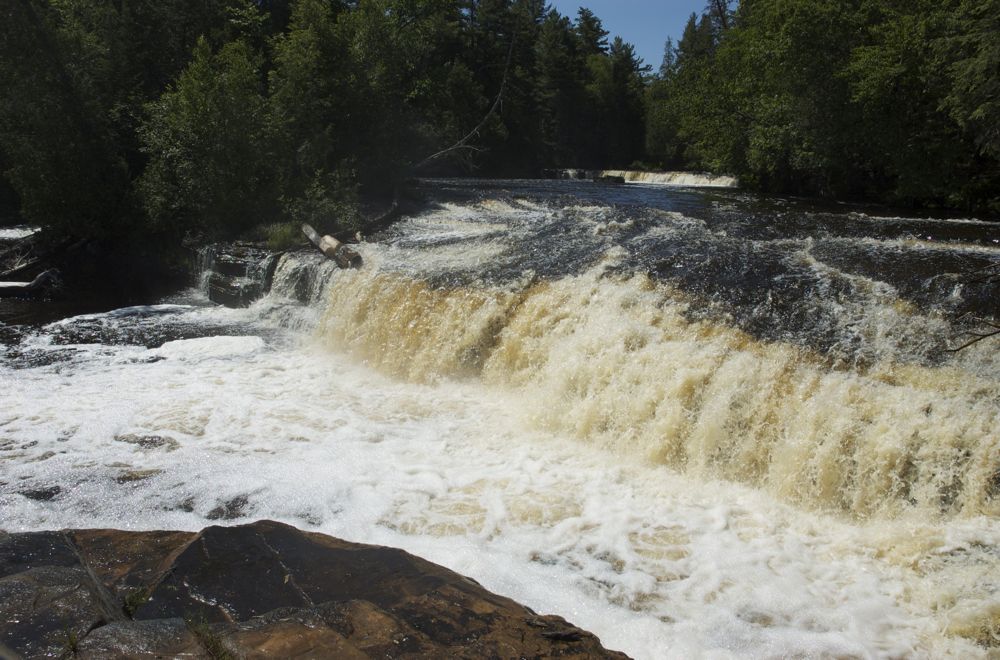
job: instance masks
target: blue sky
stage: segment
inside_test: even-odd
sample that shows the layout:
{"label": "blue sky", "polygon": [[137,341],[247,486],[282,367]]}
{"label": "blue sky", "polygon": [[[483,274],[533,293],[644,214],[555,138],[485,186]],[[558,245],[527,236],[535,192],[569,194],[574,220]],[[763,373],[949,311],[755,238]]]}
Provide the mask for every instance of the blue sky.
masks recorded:
{"label": "blue sky", "polygon": [[603,21],[606,30],[611,33],[609,39],[617,35],[635,45],[637,54],[657,70],[662,60],[664,43],[668,37],[673,37],[676,42],[681,35],[688,18],[693,11],[700,14],[706,5],[706,0],[549,0],[550,5],[564,15],[575,18],[579,7],[584,6],[588,8]]}

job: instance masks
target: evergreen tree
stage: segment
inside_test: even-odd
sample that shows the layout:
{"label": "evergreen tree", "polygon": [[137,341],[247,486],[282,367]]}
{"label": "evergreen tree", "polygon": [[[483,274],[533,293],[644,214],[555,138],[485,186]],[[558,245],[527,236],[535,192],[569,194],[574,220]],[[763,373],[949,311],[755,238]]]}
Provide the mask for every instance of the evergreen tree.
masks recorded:
{"label": "evergreen tree", "polygon": [[574,167],[580,164],[581,138],[580,132],[586,100],[585,83],[586,70],[579,52],[579,43],[568,18],[552,10],[542,24],[537,49],[538,72],[537,81],[539,113],[541,117],[545,153],[542,158],[545,165],[551,167]]}
{"label": "evergreen tree", "polygon": [[604,55],[608,50],[608,43],[607,39],[609,32],[603,28],[603,22],[588,9],[581,7],[578,12],[575,26],[581,45],[581,51],[584,57]]}
{"label": "evergreen tree", "polygon": [[708,0],[704,14],[691,16],[678,43],[667,40],[660,72],[653,77],[622,38],[611,39],[594,12],[582,8],[572,21],[537,0],[143,0],[95,3],[91,0],[10,0],[0,10],[6,28],[0,39],[0,170],[2,204],[17,204],[24,219],[83,236],[116,236],[151,227],[177,235],[189,228],[225,234],[274,217],[309,220],[330,230],[355,223],[358,193],[387,193],[421,164],[423,173],[470,172],[530,176],[543,167],[626,167],[641,159],[663,167],[705,169],[736,174],[749,186],[766,190],[1000,211],[1000,0],[919,0],[905,5],[887,0],[742,0]]}
{"label": "evergreen tree", "polygon": [[150,156],[150,163],[140,182],[140,189],[155,227],[176,231],[191,228],[203,229],[214,235],[231,235],[261,222],[273,220],[276,186],[273,172],[266,100],[262,92],[259,56],[242,39],[227,43],[214,55],[206,38],[200,38],[194,50],[192,60],[171,89],[149,107],[150,118],[140,133],[144,148]]}
{"label": "evergreen tree", "polygon": [[662,80],[667,79],[676,72],[678,55],[676,46],[674,44],[673,39],[668,37],[664,47],[664,55],[657,75]]}
{"label": "evergreen tree", "polygon": [[28,221],[77,235],[97,235],[120,230],[129,217],[129,170],[115,143],[113,127],[103,102],[98,71],[107,65],[99,44],[88,41],[80,31],[65,26],[58,12],[38,0],[17,0],[5,3],[1,12],[5,28],[0,35],[0,121],[0,162],[7,168],[4,174],[20,198],[22,216]]}

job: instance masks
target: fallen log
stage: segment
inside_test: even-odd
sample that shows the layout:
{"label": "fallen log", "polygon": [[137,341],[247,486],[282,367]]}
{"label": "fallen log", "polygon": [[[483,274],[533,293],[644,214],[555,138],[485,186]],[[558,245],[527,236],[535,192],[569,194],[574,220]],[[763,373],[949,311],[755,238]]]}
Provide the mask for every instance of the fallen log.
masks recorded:
{"label": "fallen log", "polygon": [[0,298],[17,297],[35,297],[46,293],[58,287],[61,283],[58,271],[55,269],[49,269],[40,274],[30,282],[0,282]]}
{"label": "fallen log", "polygon": [[328,258],[334,261],[340,268],[344,269],[362,266],[362,258],[356,251],[329,235],[320,236],[309,224],[302,224],[302,231],[317,248]]}

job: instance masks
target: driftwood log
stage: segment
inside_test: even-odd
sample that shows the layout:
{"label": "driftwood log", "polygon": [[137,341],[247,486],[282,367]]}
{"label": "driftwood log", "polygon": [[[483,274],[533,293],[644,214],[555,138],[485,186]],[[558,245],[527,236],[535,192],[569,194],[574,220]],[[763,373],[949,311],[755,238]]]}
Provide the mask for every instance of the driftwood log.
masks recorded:
{"label": "driftwood log", "polygon": [[30,282],[0,282],[0,298],[19,297],[34,297],[42,295],[58,287],[61,283],[58,271],[55,269],[50,269],[41,273]]}
{"label": "driftwood log", "polygon": [[344,269],[361,266],[362,258],[356,251],[329,235],[320,236],[309,224],[302,224],[302,231],[317,248],[328,258],[334,261],[340,268]]}

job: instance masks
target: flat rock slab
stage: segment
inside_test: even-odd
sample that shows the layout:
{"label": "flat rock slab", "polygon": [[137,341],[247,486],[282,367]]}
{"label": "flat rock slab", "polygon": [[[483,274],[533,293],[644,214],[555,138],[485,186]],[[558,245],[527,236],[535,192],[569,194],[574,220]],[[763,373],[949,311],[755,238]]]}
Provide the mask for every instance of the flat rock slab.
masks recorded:
{"label": "flat rock slab", "polygon": [[356,544],[269,521],[249,525],[207,528],[200,533],[85,530],[0,535],[0,657],[157,658],[388,658],[626,658],[623,654],[605,650],[596,637],[556,616],[541,616],[511,600],[489,592],[470,579],[397,549]]}

